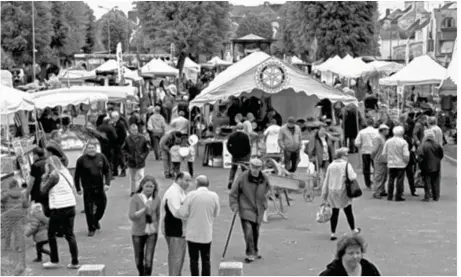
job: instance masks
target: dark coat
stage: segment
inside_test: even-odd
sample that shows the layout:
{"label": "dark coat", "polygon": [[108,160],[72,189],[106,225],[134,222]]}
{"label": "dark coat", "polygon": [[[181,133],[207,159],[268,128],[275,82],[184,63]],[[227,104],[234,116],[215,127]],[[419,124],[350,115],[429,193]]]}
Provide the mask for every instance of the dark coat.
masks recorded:
{"label": "dark coat", "polygon": [[40,188],[42,176],[45,172],[46,157],[43,157],[38,159],[32,164],[31,169],[31,177],[34,177],[34,183],[32,184],[31,195],[31,201],[40,202],[41,202],[42,197],[41,195]]}
{"label": "dark coat", "polygon": [[249,137],[246,133],[239,131],[237,131],[230,135],[228,140],[227,143],[227,147],[229,152],[232,156],[233,159],[241,159],[246,157],[250,155],[251,153],[251,146]]}
{"label": "dark coat", "polygon": [[145,161],[149,153],[149,149],[148,142],[143,135],[139,134],[135,136],[131,135],[127,137],[123,146],[122,147],[122,152],[125,157],[127,162],[127,166],[131,168],[137,168],[137,169],[145,167]]}
{"label": "dark coat", "polygon": [[117,141],[117,135],[116,131],[114,127],[107,123],[103,124],[98,127],[98,131],[104,134],[107,140],[100,140],[101,148],[102,152],[104,152],[109,149],[110,149],[116,145]]}
{"label": "dark coat", "polygon": [[[327,267],[324,271],[320,273],[320,276],[348,276],[347,272],[342,264],[341,260],[337,259],[336,259],[331,262],[331,263],[327,265]],[[380,276],[380,274],[378,270],[375,265],[365,259],[362,258],[360,262],[362,269],[362,275],[360,276]]]}
{"label": "dark coat", "polygon": [[116,143],[118,146],[122,146],[127,136],[127,129],[125,123],[121,120],[123,119],[119,119],[116,123],[114,127],[117,135]]}
{"label": "dark coat", "polygon": [[68,166],[68,159],[66,155],[65,155],[61,146],[61,145],[56,142],[52,140],[50,140],[47,145],[46,148],[47,151],[53,155],[58,157],[63,165],[66,167]]}
{"label": "dark coat", "polygon": [[[319,167],[322,163],[323,159],[323,145],[320,138],[317,132],[314,137],[313,136],[314,140],[309,142],[307,147],[305,148],[305,152],[309,157],[310,160],[316,159],[318,163]],[[329,139],[327,135],[325,137],[328,147],[329,160],[330,164],[333,160],[334,150],[335,152],[333,142]]]}
{"label": "dark coat", "polygon": [[444,156],[444,152],[442,147],[432,139],[425,139],[418,148],[416,155],[419,162],[419,166],[421,170],[421,174],[436,172],[440,171],[441,167],[441,161]]}

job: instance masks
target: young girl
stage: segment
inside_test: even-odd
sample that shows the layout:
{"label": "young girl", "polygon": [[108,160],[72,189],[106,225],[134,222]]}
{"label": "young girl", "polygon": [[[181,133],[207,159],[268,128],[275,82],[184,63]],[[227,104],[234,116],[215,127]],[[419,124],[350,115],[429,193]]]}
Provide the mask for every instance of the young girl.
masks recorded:
{"label": "young girl", "polygon": [[28,237],[32,236],[36,246],[37,258],[32,261],[35,262],[42,262],[42,253],[50,255],[50,251],[43,248],[48,242],[48,235],[47,237],[49,219],[45,216],[42,205],[40,203],[36,203],[31,206],[30,216],[30,220],[26,228],[25,232],[25,236]]}
{"label": "young girl", "polygon": [[132,238],[136,265],[140,276],[151,276],[155,249],[158,236],[158,230],[160,214],[160,199],[158,195],[158,185],[154,177],[146,175],[141,182],[137,193],[133,195],[130,201],[129,214],[129,218],[132,222]]}

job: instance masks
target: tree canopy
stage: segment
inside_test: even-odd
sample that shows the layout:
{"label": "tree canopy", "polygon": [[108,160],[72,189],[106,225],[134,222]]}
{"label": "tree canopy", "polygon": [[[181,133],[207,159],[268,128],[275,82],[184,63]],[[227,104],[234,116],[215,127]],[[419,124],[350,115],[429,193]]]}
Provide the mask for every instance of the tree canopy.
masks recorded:
{"label": "tree canopy", "polygon": [[[377,29],[376,18],[378,11],[377,2],[368,1],[362,2],[335,2],[331,1],[319,2],[293,2],[287,3],[288,7],[288,14],[284,37],[284,43],[288,44],[292,42],[295,52],[300,53],[305,53],[316,58],[328,58],[335,55],[345,56],[347,53],[354,56],[367,55],[375,55],[379,53],[379,49],[376,39],[378,30]],[[316,55],[311,55],[314,50]]]}
{"label": "tree canopy", "polygon": [[236,33],[237,37],[242,37],[247,35],[252,34],[268,39],[272,39],[273,33],[271,22],[269,18],[257,16],[257,15],[250,13],[243,18],[239,23]]}
{"label": "tree canopy", "polygon": [[117,45],[120,41],[122,44],[122,48],[125,52],[127,48],[128,50],[129,41],[132,30],[132,27],[128,18],[122,11],[112,9],[107,13],[102,16],[97,22],[98,26],[98,32],[101,38],[101,42],[106,50],[108,46],[109,32],[110,30],[110,52],[115,54]]}
{"label": "tree canopy", "polygon": [[150,51],[152,52],[157,48],[161,48],[166,51],[169,51],[171,43],[174,43],[178,51],[188,52],[191,56],[196,57],[200,54],[215,54],[222,50],[227,37],[230,23],[228,19],[229,10],[229,6],[228,2],[207,2],[203,1],[193,2],[184,1],[168,2],[154,2],[140,1],[135,3],[136,8],[143,30],[143,34],[149,37]]}

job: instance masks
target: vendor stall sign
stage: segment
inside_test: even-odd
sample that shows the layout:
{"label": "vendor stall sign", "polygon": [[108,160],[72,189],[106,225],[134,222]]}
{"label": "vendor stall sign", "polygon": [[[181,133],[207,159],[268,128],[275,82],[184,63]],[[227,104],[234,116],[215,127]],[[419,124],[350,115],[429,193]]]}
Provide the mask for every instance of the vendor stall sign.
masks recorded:
{"label": "vendor stall sign", "polygon": [[256,74],[256,83],[258,88],[268,93],[277,93],[286,88],[289,81],[286,67],[284,65],[281,61],[271,60],[265,63],[264,63],[258,67]]}
{"label": "vendor stall sign", "polygon": [[25,181],[28,181],[30,176],[31,168],[29,157],[26,157],[26,153],[24,151],[20,138],[14,138],[12,142],[14,151],[18,160],[22,177]]}

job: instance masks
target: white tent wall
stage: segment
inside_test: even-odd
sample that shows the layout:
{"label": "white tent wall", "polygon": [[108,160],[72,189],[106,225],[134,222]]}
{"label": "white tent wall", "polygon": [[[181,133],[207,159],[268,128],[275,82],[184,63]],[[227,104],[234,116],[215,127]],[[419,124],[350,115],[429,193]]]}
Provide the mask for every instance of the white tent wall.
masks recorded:
{"label": "white tent wall", "polygon": [[317,115],[317,110],[315,106],[320,100],[317,96],[313,95],[308,96],[304,94],[300,95],[291,90],[283,93],[275,94],[271,96],[271,102],[272,106],[282,117],[285,122],[288,117],[293,116],[295,120],[302,119],[306,120],[307,116],[308,117]]}

